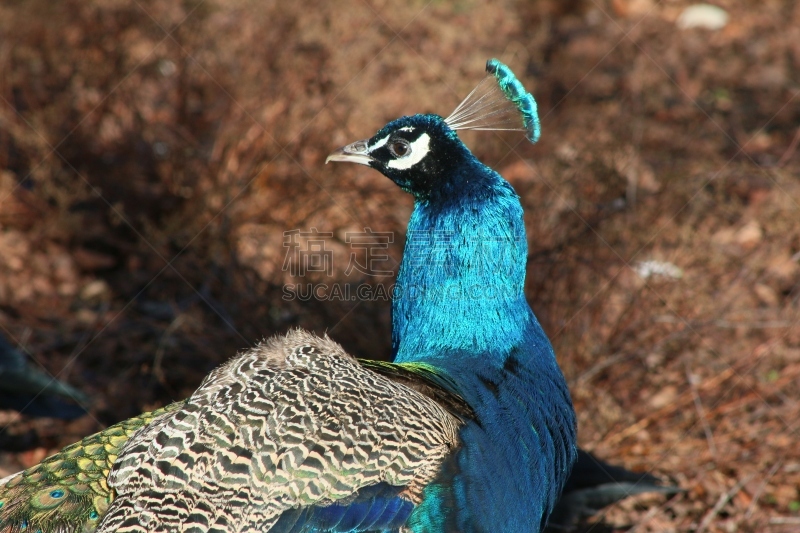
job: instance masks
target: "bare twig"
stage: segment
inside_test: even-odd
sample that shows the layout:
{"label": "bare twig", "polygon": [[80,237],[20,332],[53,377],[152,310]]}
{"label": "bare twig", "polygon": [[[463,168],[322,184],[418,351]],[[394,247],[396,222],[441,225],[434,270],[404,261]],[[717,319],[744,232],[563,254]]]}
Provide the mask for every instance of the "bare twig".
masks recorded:
{"label": "bare twig", "polygon": [[[652,423],[656,420],[662,420],[690,402],[692,398],[691,392],[684,392],[672,403],[646,416],[623,430],[616,433],[604,440],[605,445],[612,446],[648,427]],[[767,343],[769,347],[753,359],[742,358],[731,366],[705,381],[698,386],[698,390],[712,390],[728,380],[740,375],[741,371],[747,372],[773,348],[786,334]],[[774,385],[779,388],[784,386],[781,382],[784,378],[780,379]],[[715,413],[716,408],[710,412]]]}
{"label": "bare twig", "polygon": [[[637,422],[618,432],[612,435],[605,441],[605,445],[612,446],[635,434],[649,426],[655,420],[665,419],[668,415],[679,409],[691,400],[691,394],[683,393],[671,404],[651,413]],[[733,367],[729,367],[704,383],[699,387],[702,389],[712,389],[738,374]]]}
{"label": "bare twig", "polygon": [[769,522],[772,525],[800,524],[800,517],[771,517]]}
{"label": "bare twig", "polygon": [[622,360],[631,355],[631,354],[624,352],[618,352],[610,356],[602,359],[584,372],[575,380],[576,384],[584,384],[590,381],[605,369],[618,363]]}
{"label": "bare twig", "polygon": [[713,433],[707,418],[707,414],[697,389],[696,379],[692,374],[688,361],[685,361],[685,366],[687,381],[689,384],[695,407],[697,411],[699,420],[702,425],[705,436],[711,453],[715,460],[718,461],[718,455]]}
{"label": "bare twig", "polygon": [[661,505],[654,506],[648,510],[646,514],[641,518],[635,526],[630,529],[627,533],[635,533],[645,526],[654,516],[660,512],[663,512],[665,508],[669,505],[674,498],[669,498],[669,499]]}
{"label": "bare twig", "polygon": [[799,127],[792,141],[787,149],[781,157],[777,164],[778,167],[781,167],[785,164],[795,151],[797,147],[800,142],[800,129]]}
{"label": "bare twig", "polygon": [[706,514],[698,527],[695,533],[702,533],[706,530],[713,520],[730,500],[754,477],[754,473],[741,480],[728,491],[721,495],[714,507]]}
{"label": "bare twig", "polygon": [[769,481],[783,464],[783,460],[779,460],[770,470],[753,495],[752,500],[745,514],[745,519],[749,519],[754,511],[758,501],[761,495],[765,489]]}

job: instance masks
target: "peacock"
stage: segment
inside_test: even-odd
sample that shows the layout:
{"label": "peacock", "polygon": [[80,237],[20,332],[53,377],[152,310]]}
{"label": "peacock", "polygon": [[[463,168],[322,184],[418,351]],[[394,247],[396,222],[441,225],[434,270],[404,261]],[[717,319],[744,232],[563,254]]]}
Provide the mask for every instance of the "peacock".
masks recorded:
{"label": "peacock", "polygon": [[549,342],[523,295],[527,248],[521,204],[514,190],[500,175],[477,160],[456,136],[459,129],[523,129],[534,143],[540,134],[535,101],[504,64],[490,59],[486,77],[448,119],[429,114],[404,117],[390,122],[370,138],[334,151],[327,160],[361,163],[375,168],[415,198],[393,301],[393,363],[355,359],[333,341],[298,329],[258,344],[212,372],[190,398],[120,423],[63,449],[38,465],[0,481],[0,532],[154,531],[173,532],[347,532],[408,531],[415,532],[542,531],[562,492],[577,456],[575,416],[565,380]]}
{"label": "peacock", "polygon": [[487,62],[487,75],[447,119],[431,113],[404,117],[390,122],[369,139],[357,141],[334,152],[327,160],[364,164],[379,171],[415,198],[408,227],[406,246],[395,287],[392,309],[392,347],[395,364],[406,368],[425,369],[443,388],[460,395],[475,413],[459,430],[459,450],[450,457],[439,478],[427,487],[408,524],[412,531],[541,531],[558,498],[577,456],[575,415],[566,383],[548,339],[523,295],[527,246],[521,203],[511,185],[492,169],[480,162],[458,138],[457,129],[523,129],[531,142],[537,142],[540,132],[536,103],[508,67],[494,59]]}

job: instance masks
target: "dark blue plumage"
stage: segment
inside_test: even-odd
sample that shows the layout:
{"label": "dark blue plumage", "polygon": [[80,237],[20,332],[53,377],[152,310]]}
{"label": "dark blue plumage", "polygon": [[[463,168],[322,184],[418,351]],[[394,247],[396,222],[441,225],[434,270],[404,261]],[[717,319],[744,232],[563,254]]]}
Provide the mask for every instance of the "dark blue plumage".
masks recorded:
{"label": "dark blue plumage", "polygon": [[333,533],[341,533],[369,531],[397,530],[406,523],[414,507],[410,501],[399,496],[404,488],[381,483],[360,490],[351,501],[345,504],[335,503],[327,506],[299,507],[283,513],[277,523],[270,529],[270,533],[301,533],[311,531],[323,531]]}
{"label": "dark blue plumage", "polygon": [[540,531],[557,501],[576,456],[575,417],[567,386],[549,342],[523,294],[527,249],[522,208],[514,190],[501,176],[475,158],[444,119],[435,115],[417,115],[392,121],[369,140],[356,142],[333,154],[329,159],[362,163],[377,169],[415,198],[393,306],[393,348],[396,364],[422,367],[442,377],[441,384],[465,400],[474,414],[459,431],[460,448],[448,459],[436,480],[424,490],[422,502],[412,512],[408,524],[413,531]]}

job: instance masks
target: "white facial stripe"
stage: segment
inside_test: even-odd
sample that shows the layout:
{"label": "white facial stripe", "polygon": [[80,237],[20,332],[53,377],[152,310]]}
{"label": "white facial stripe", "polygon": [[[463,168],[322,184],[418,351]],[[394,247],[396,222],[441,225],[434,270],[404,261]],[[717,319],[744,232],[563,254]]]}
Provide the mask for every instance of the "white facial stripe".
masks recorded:
{"label": "white facial stripe", "polygon": [[406,126],[408,127],[403,127],[398,130],[399,131],[405,131],[412,132],[414,131],[414,127],[410,126]]}
{"label": "white facial stripe", "polygon": [[375,145],[370,148],[369,148],[368,152],[371,153],[376,150],[380,148],[386,144],[388,140],[390,135],[388,135],[378,141]]}
{"label": "white facial stripe", "polygon": [[426,133],[422,133],[418,139],[410,143],[410,153],[407,157],[392,160],[387,163],[388,167],[400,170],[405,170],[410,168],[422,160],[429,153],[430,136]]}

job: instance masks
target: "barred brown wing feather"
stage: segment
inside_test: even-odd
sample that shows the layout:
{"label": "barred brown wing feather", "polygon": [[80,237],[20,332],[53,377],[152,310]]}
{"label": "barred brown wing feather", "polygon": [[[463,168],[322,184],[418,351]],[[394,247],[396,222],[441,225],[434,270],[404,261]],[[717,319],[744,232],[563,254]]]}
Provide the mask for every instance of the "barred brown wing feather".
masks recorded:
{"label": "barred brown wing feather", "polygon": [[430,398],[362,366],[336,343],[299,330],[272,339],[235,358],[211,373],[182,409],[162,425],[148,427],[123,450],[109,477],[109,484],[118,493],[98,531],[229,532],[269,530],[283,512],[292,508],[347,502],[359,489],[381,483],[404,487],[403,497],[414,503],[420,502],[422,489],[436,476],[441,463],[456,444],[459,420]]}

